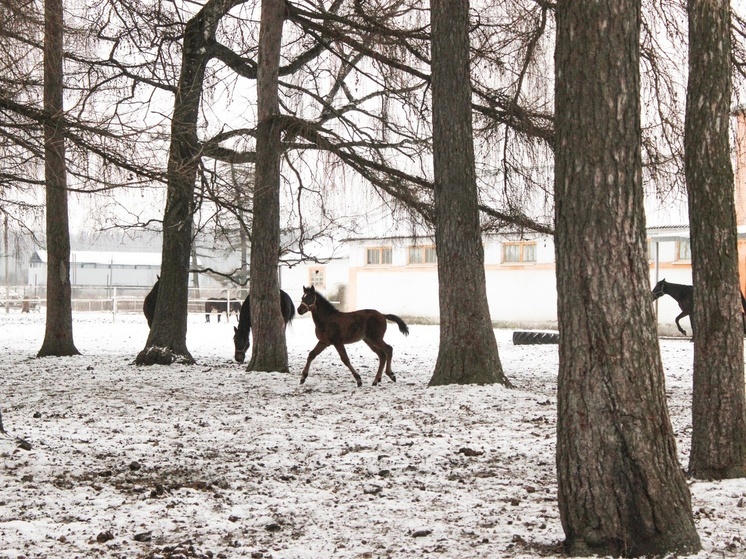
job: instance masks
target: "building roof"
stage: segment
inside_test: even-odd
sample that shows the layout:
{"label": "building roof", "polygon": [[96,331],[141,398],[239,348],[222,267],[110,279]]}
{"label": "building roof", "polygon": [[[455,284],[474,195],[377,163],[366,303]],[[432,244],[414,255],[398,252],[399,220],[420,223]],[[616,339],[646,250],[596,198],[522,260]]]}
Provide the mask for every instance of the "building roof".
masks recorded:
{"label": "building roof", "polygon": [[[131,266],[161,266],[161,252],[128,252],[106,251],[71,251],[70,258],[71,263],[80,263],[104,265]],[[31,256],[32,261],[36,261],[44,263],[48,262],[47,250],[36,250]]]}
{"label": "building roof", "polygon": [[[655,242],[678,241],[689,240],[690,236],[690,230],[688,225],[669,225],[667,226],[651,227],[647,229],[647,235],[649,239]],[[740,240],[746,238],[746,226],[737,226],[737,235]]]}

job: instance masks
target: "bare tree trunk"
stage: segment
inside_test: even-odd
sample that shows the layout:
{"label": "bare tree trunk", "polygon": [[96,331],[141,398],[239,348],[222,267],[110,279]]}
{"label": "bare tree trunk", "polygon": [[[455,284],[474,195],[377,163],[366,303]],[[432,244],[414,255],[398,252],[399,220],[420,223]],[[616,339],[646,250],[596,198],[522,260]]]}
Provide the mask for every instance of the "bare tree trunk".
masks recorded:
{"label": "bare tree trunk", "polygon": [[283,23],[285,18],[285,4],[283,0],[262,0],[257,79],[258,113],[257,156],[253,202],[253,217],[250,277],[251,317],[253,339],[252,354],[247,370],[285,372],[289,371],[284,324],[280,309],[278,267],[280,244],[280,184],[281,130],[277,117],[279,113],[278,80]]}
{"label": "bare tree trunk", "polygon": [[685,166],[689,205],[694,293],[693,327],[694,351],[693,428],[689,470],[694,477],[714,479],[746,476],[746,402],[744,384],[743,340],[738,265],[736,216],[729,142],[729,117],[731,94],[730,3],[726,0],[689,0],[689,73],[687,95],[685,146]]}
{"label": "bare tree trunk", "polygon": [[70,273],[70,246],[63,115],[63,11],[62,0],[45,0],[44,84],[44,108],[49,118],[44,123],[46,200],[46,230],[48,265],[47,274],[47,311],[45,337],[38,356],[63,356],[80,354],[74,345],[73,336]]}
{"label": "bare tree trunk", "polygon": [[168,167],[167,201],[164,216],[162,258],[159,292],[153,322],[145,348],[137,355],[137,365],[168,364],[177,361],[188,363],[195,362],[186,345],[188,306],[189,263],[191,254],[195,183],[200,161],[200,145],[197,133],[197,125],[206,64],[212,56],[211,45],[220,19],[234,6],[240,4],[241,0],[210,0],[186,25],[182,49],[182,67],[174,106]]}
{"label": "bare tree trunk", "polygon": [[689,491],[677,457],[675,441],[667,410],[663,369],[657,342],[646,253],[641,154],[639,58],[640,0],[599,0],[595,2],[563,2],[558,4],[556,54],[556,149],[555,182],[558,312],[560,329],[557,438],[558,500],[568,552],[573,555],[598,555],[631,556],[697,552],[701,546],[693,521]]}
{"label": "bare tree trunk", "polygon": [[440,340],[439,353],[430,386],[439,385],[476,383],[480,384],[495,383],[510,384],[502,369],[487,302],[483,249],[479,216],[473,139],[469,58],[469,38],[468,3],[460,0],[431,0],[431,18],[434,169],[435,220],[435,234],[437,251],[440,311]]}

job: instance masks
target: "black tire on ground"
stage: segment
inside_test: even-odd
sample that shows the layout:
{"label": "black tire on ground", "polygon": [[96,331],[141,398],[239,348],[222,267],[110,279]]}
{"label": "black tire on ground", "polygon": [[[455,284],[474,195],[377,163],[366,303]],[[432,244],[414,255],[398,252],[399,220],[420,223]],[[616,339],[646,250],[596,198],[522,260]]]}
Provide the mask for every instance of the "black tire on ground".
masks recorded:
{"label": "black tire on ground", "polygon": [[522,331],[513,331],[513,345],[556,344],[559,342],[559,334],[550,332]]}

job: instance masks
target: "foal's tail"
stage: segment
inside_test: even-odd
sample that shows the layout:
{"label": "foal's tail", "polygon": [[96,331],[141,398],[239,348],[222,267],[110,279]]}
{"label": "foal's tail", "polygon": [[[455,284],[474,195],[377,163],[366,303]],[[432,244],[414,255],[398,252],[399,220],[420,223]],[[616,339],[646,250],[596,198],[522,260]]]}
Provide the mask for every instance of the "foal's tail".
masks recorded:
{"label": "foal's tail", "polygon": [[405,335],[405,336],[409,334],[409,328],[403,320],[397,316],[392,314],[385,314],[385,318],[398,324],[400,332]]}

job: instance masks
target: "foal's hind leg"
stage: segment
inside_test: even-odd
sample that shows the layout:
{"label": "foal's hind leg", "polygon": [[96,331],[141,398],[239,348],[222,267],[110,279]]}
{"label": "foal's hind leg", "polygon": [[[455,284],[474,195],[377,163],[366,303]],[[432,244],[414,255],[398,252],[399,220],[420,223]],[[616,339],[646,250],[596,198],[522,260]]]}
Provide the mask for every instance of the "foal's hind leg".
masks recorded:
{"label": "foal's hind leg", "polygon": [[[366,338],[364,341],[370,348],[373,352],[374,351],[379,358],[379,367],[376,375],[373,382],[373,386],[376,386],[381,381],[382,375],[386,362],[387,356],[384,350],[379,347]],[[395,378],[392,379],[395,381]]]}
{"label": "foal's hind leg", "polygon": [[348,368],[352,373],[354,377],[358,387],[362,386],[362,381],[360,376],[351,364],[345,348],[344,344],[338,343],[334,345],[339,354],[342,361]]}
{"label": "foal's hind leg", "polygon": [[384,342],[382,342],[384,346],[384,351],[386,355],[387,359],[386,373],[393,382],[396,382],[396,378],[394,373],[392,369],[393,347],[389,345]]}
{"label": "foal's hind leg", "polygon": [[676,317],[675,322],[678,329],[682,334],[686,336],[687,335],[686,331],[682,328],[679,322],[680,319],[686,317],[690,313],[682,312],[681,314]]}
{"label": "foal's hind leg", "polygon": [[309,372],[310,365],[314,358],[317,356],[329,346],[329,344],[319,341],[315,347],[310,351],[308,356],[307,361],[301,375],[300,384],[304,384]]}

